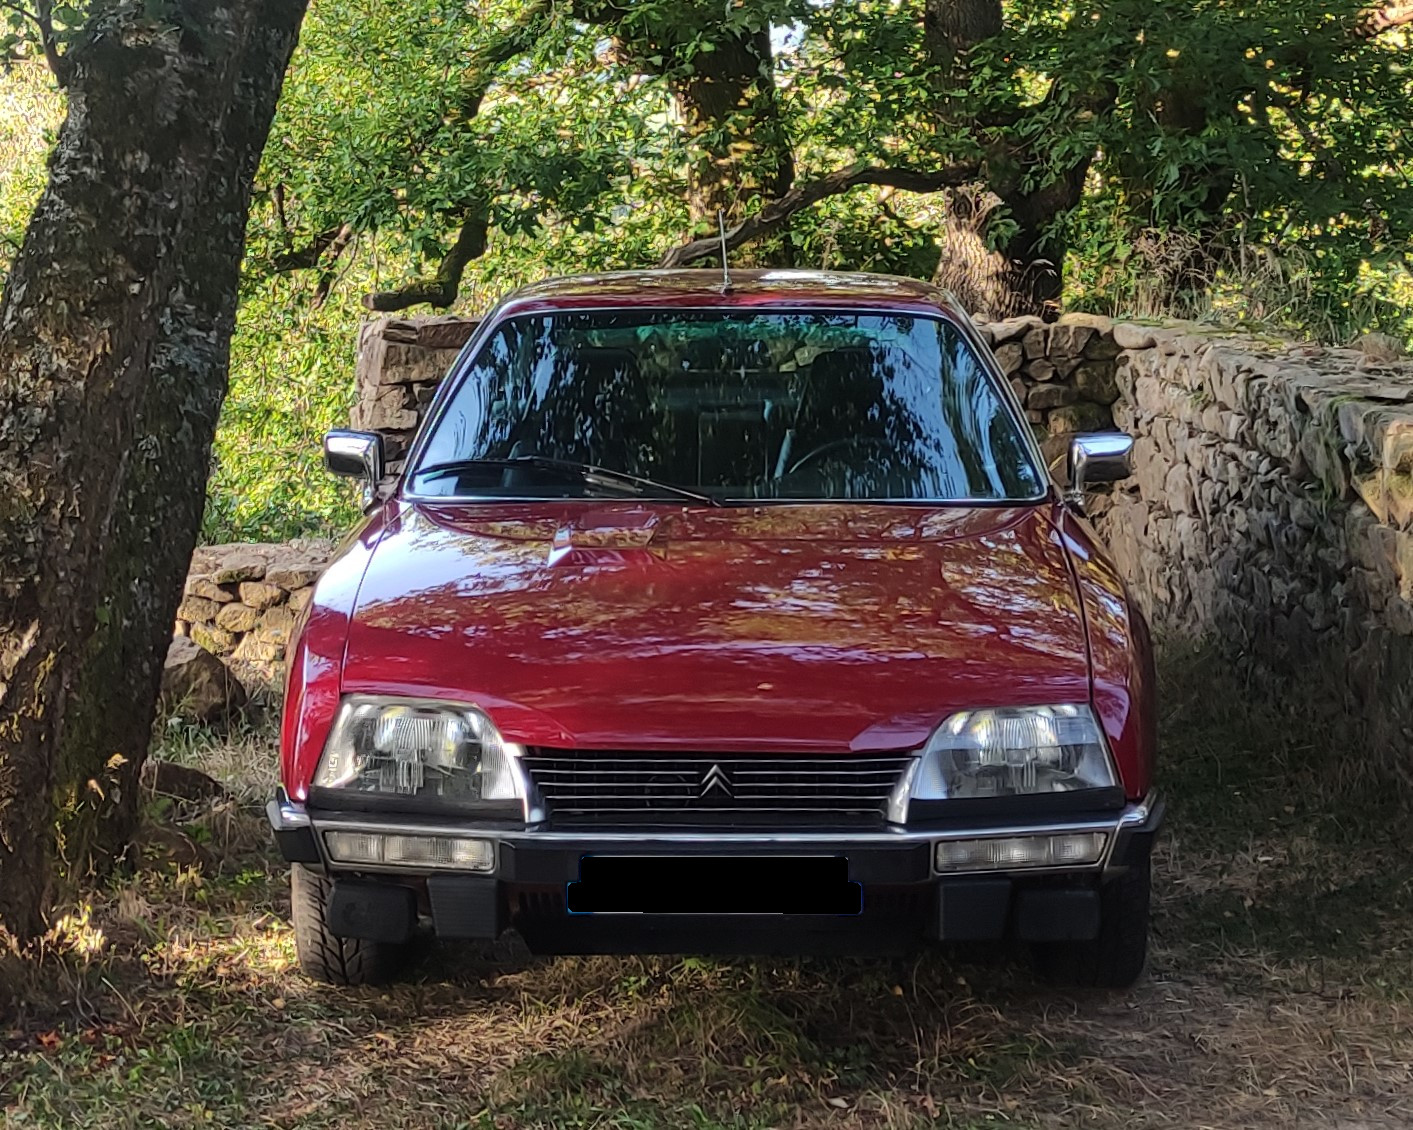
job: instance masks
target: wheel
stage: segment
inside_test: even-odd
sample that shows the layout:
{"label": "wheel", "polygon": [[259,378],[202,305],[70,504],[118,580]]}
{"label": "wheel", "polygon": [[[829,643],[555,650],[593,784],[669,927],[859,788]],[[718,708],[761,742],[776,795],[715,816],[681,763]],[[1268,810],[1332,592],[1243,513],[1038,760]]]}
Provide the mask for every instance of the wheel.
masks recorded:
{"label": "wheel", "polygon": [[292,919],[298,959],[301,970],[312,979],[336,985],[352,986],[383,983],[405,968],[409,958],[409,946],[337,936],[328,930],[328,903],[332,888],[331,881],[316,872],[295,864],[291,872]]}
{"label": "wheel", "polygon": [[1123,874],[1103,885],[1100,892],[1100,925],[1097,937],[1087,941],[1036,943],[1033,948],[1034,962],[1041,976],[1049,983],[1065,987],[1124,989],[1134,984],[1144,970],[1147,954],[1151,890],[1151,870],[1149,854],[1145,850]]}

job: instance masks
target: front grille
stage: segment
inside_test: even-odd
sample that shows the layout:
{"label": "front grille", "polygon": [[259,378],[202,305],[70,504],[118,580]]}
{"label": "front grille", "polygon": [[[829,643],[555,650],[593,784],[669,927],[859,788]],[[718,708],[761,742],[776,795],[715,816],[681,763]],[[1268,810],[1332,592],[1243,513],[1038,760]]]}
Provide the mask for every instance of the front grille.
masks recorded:
{"label": "front grille", "polygon": [[844,819],[882,821],[888,796],[912,757],[893,753],[881,755],[723,756],[695,753],[673,754],[620,751],[561,751],[535,748],[523,760],[547,804],[551,819],[565,822],[670,824],[740,822],[773,819],[822,824]]}

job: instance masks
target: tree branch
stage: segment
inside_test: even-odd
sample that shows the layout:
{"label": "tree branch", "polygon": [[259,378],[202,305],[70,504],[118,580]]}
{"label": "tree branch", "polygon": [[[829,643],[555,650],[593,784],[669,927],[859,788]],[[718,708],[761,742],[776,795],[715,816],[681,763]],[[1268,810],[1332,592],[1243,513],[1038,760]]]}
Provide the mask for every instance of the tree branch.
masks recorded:
{"label": "tree branch", "polygon": [[[796,213],[826,198],[844,193],[862,185],[881,185],[912,192],[929,193],[964,184],[978,177],[979,167],[973,163],[963,163],[936,170],[859,166],[839,170],[796,186],[726,232],[726,248],[730,251],[777,228]],[[680,267],[709,256],[721,254],[720,237],[712,236],[694,240],[670,250],[659,263],[663,267]]]}
{"label": "tree branch", "polygon": [[536,0],[521,15],[519,19],[471,56],[463,72],[464,76],[455,108],[461,119],[469,120],[477,117],[482,100],[493,82],[499,69],[517,56],[530,50],[545,31],[545,21],[552,12],[551,0]]}
{"label": "tree branch", "polygon": [[0,0],[0,9],[10,10],[33,23],[38,30],[41,46],[47,63],[59,86],[64,88],[69,83],[70,67],[67,58],[59,52],[52,16],[52,0],[36,0],[36,8],[32,11],[17,0]]}
{"label": "tree branch", "polygon": [[59,52],[52,17],[52,0],[37,0],[36,22],[39,28],[41,43],[47,63],[60,87],[67,87],[71,70],[68,58]]}
{"label": "tree branch", "polygon": [[[474,119],[501,66],[531,49],[544,33],[553,9],[551,0],[535,0],[521,14],[517,21],[471,55],[463,70],[463,78],[448,111],[449,118],[464,125]],[[397,290],[373,293],[364,297],[363,306],[372,311],[393,311],[424,303],[443,309],[455,301],[467,265],[485,252],[488,232],[488,208],[484,201],[469,207],[454,245],[443,258],[434,278],[419,280]],[[318,233],[306,246],[275,256],[273,266],[278,272],[322,268],[315,295],[316,307],[325,300],[334,279],[330,268],[357,233],[350,223]],[[447,123],[441,116],[423,132],[428,139]],[[275,203],[283,224],[283,194],[281,189]]]}
{"label": "tree branch", "polygon": [[288,234],[289,228],[285,204],[285,185],[281,182],[276,182],[271,190],[271,197],[277,221],[281,231]]}
{"label": "tree branch", "polygon": [[1355,36],[1362,39],[1372,39],[1390,30],[1413,24],[1413,4],[1390,4],[1366,13],[1354,32]]}
{"label": "tree branch", "polygon": [[[335,259],[340,254],[355,234],[352,225],[346,223],[340,227],[327,229],[314,236],[307,245],[274,256],[272,260],[273,270],[281,273],[314,268],[319,265],[326,253],[332,251]],[[283,210],[281,205],[277,210],[282,214]]]}
{"label": "tree branch", "polygon": [[424,303],[444,309],[455,301],[467,265],[486,251],[489,224],[486,206],[480,204],[465,219],[453,247],[442,259],[437,274],[431,279],[417,281],[396,290],[369,294],[362,301],[366,309],[377,312],[393,312]]}
{"label": "tree branch", "polygon": [[335,266],[339,258],[355,237],[355,231],[352,224],[344,224],[329,244],[319,263],[319,276],[312,305],[316,308],[321,307],[326,300],[335,281]]}

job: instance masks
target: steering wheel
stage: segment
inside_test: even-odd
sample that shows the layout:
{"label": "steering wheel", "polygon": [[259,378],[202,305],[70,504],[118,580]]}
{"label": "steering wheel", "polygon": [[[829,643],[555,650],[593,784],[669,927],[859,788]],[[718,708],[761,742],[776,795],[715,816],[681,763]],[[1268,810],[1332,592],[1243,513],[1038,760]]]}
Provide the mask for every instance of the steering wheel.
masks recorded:
{"label": "steering wheel", "polygon": [[834,451],[866,447],[876,447],[885,449],[890,453],[896,450],[895,446],[885,438],[866,436],[849,436],[828,441],[816,447],[794,462],[786,472],[786,477],[793,475],[812,462]]}

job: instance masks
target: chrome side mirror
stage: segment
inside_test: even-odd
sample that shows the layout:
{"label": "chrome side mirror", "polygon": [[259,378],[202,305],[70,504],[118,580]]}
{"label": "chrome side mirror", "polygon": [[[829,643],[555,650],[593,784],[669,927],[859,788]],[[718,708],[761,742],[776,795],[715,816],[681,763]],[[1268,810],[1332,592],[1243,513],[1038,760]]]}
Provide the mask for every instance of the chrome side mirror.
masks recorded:
{"label": "chrome side mirror", "polygon": [[363,494],[365,507],[372,499],[373,494],[386,472],[382,437],[378,433],[347,430],[332,430],[324,437],[324,460],[326,469],[336,475],[363,479]]}
{"label": "chrome side mirror", "polygon": [[1118,431],[1075,435],[1070,442],[1068,457],[1069,486],[1065,494],[1066,501],[1082,510],[1086,488],[1092,483],[1120,481],[1131,473],[1131,456],[1134,446],[1133,438]]}

